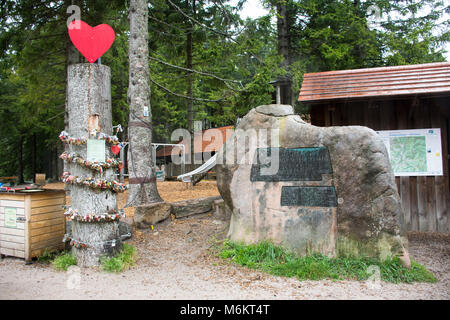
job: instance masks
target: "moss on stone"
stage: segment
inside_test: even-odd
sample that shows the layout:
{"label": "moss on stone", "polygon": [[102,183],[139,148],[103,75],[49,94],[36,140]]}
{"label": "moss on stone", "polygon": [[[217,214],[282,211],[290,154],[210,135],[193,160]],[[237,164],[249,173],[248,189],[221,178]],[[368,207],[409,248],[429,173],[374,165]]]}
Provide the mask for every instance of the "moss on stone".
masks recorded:
{"label": "moss on stone", "polygon": [[375,258],[380,261],[385,261],[402,254],[402,244],[407,242],[403,237],[388,235],[384,233],[380,237],[363,239],[354,239],[344,236],[338,236],[337,247],[338,256],[341,257],[353,257],[351,258],[364,257]]}

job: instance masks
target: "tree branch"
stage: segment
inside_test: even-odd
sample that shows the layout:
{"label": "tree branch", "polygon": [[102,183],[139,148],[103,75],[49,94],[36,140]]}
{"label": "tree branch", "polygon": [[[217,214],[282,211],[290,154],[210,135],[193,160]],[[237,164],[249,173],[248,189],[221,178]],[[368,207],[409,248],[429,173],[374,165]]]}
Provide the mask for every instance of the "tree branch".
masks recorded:
{"label": "tree branch", "polygon": [[223,97],[219,99],[214,100],[198,98],[191,97],[179,94],[174,92],[155,81],[150,77],[149,76],[150,81],[165,91],[175,96],[187,99],[204,102],[217,102],[221,101],[225,99],[225,97]]}
{"label": "tree branch", "polygon": [[159,59],[151,56],[148,57],[153,60],[168,66],[185,71],[190,72],[196,73],[202,75],[211,77],[221,81],[230,89],[234,91],[238,91],[230,86],[227,82],[231,82],[238,83],[242,86],[241,81],[236,80],[226,79],[216,76],[216,75],[191,69],[171,64]]}
{"label": "tree branch", "polygon": [[[241,44],[230,35],[226,33],[222,32],[210,27],[203,24],[194,18],[191,17],[182,10],[170,0],[167,0],[172,6],[184,16],[190,20],[204,28],[209,30],[215,33],[223,36],[229,39],[233,42],[239,45]],[[260,63],[264,64],[264,63],[257,55],[250,51],[247,51],[256,58]]]}

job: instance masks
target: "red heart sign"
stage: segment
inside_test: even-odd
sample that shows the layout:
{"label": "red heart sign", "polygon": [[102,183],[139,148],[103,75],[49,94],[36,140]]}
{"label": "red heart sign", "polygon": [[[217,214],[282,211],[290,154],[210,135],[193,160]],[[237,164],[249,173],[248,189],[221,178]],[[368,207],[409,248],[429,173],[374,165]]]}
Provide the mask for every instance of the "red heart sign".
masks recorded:
{"label": "red heart sign", "polygon": [[100,57],[110,48],[115,38],[114,30],[108,24],[101,24],[94,27],[89,26],[87,23],[79,20],[74,20],[69,24],[68,31],[70,39],[74,45],[87,60],[91,63],[95,62]]}
{"label": "red heart sign", "polygon": [[111,146],[112,153],[113,152],[116,156],[120,151],[120,146],[118,145],[115,145]]}

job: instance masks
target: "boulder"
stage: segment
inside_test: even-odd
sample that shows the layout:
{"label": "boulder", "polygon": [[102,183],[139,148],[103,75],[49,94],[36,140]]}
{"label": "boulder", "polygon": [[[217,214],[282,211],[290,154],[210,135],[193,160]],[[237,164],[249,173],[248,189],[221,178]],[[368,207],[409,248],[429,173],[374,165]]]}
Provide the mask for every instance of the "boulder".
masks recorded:
{"label": "boulder", "polygon": [[171,212],[174,214],[176,218],[180,218],[198,214],[206,213],[212,210],[212,206],[214,201],[222,198],[219,196],[214,196],[212,197],[201,198],[195,199],[185,200],[183,201],[173,202]]}
{"label": "boulder", "polygon": [[264,105],[251,110],[240,122],[232,136],[227,140],[217,157],[217,183],[220,194],[232,212],[228,237],[233,241],[252,243],[269,240],[287,247],[299,255],[304,255],[311,252],[319,252],[328,256],[370,256],[382,260],[397,255],[409,261],[401,203],[385,146],[375,131],[363,126],[333,127],[317,127],[304,122],[299,115],[295,115],[291,106],[283,105]]}
{"label": "boulder", "polygon": [[219,199],[214,201],[212,207],[213,205],[213,214],[215,218],[221,220],[226,221],[230,221],[231,215],[231,211],[226,205],[223,199]]}
{"label": "boulder", "polygon": [[133,218],[134,222],[137,228],[143,229],[162,221],[168,218],[170,214],[171,207],[170,203],[164,202],[151,203],[153,204],[137,206]]}

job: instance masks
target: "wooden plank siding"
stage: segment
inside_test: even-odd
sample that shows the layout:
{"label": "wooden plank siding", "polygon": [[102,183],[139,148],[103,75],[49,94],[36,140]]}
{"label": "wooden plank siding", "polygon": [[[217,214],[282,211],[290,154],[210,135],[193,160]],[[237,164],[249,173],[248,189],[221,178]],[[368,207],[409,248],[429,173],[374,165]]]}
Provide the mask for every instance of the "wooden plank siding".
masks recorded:
{"label": "wooden plank siding", "polygon": [[443,163],[444,176],[396,177],[396,183],[403,207],[405,225],[408,231],[418,231],[450,233],[449,219],[450,201],[449,161],[447,160],[448,150],[448,131],[450,98],[446,96],[414,96],[400,97],[386,99],[382,98],[361,100],[350,99],[334,100],[327,102],[319,102],[310,105],[311,123],[317,126],[333,126],[360,125],[369,127],[376,131],[384,130],[440,128],[441,132]]}
{"label": "wooden plank siding", "polygon": [[65,231],[65,218],[63,213],[64,211],[62,207],[65,203],[65,192],[54,194],[50,193],[40,194],[36,194],[31,197],[29,228],[30,250],[31,256],[39,256],[46,248],[50,250],[56,250],[63,249],[64,245],[62,241]]}
{"label": "wooden plank siding", "polygon": [[[12,194],[0,193],[0,253],[4,255],[14,256],[24,258],[29,261],[34,257],[39,256],[46,249],[63,249],[64,245],[62,241],[65,231],[65,219],[62,206],[65,202],[65,191],[47,191],[38,193],[20,193]],[[15,228],[9,228],[4,225],[4,215],[5,207],[12,207],[17,208],[17,216],[23,218],[23,221],[18,221]]]}

